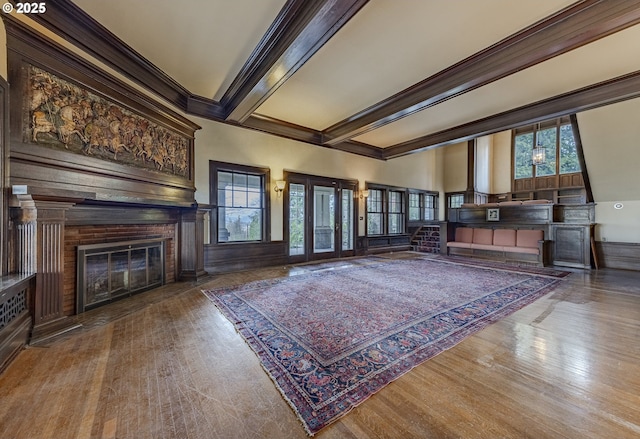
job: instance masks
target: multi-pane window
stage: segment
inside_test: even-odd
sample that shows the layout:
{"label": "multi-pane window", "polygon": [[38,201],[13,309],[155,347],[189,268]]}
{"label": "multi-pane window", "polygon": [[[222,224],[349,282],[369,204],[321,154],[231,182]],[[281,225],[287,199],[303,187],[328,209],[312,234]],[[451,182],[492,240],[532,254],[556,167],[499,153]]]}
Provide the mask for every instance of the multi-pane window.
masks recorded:
{"label": "multi-pane window", "polygon": [[424,207],[423,211],[424,215],[424,221],[433,221],[438,219],[436,214],[437,210],[437,196],[432,194],[424,194]]}
{"label": "multi-pane window", "polygon": [[384,202],[383,191],[378,189],[370,189],[368,198],[367,199],[367,235],[382,235],[384,232]]}
{"label": "multi-pane window", "polygon": [[458,194],[449,194],[447,197],[448,203],[448,207],[451,208],[459,208],[464,202],[464,196],[463,192]]}
{"label": "multi-pane window", "polygon": [[405,232],[405,223],[404,200],[404,192],[394,191],[389,191],[388,194],[389,197],[388,202],[388,219],[389,223],[388,230],[388,234],[400,234]]}
{"label": "multi-pane window", "polygon": [[576,144],[571,125],[560,125],[559,157],[560,163],[560,174],[580,172],[581,170],[578,157]]}
{"label": "multi-pane window", "polygon": [[[561,174],[580,172],[576,143],[571,124],[567,118],[556,120],[517,129],[514,138],[513,148],[514,162],[514,179],[551,176]],[[543,147],[545,151],[545,163],[534,166],[532,159],[533,148],[539,146]]]}
{"label": "multi-pane window", "polygon": [[422,194],[416,193],[409,193],[409,221],[417,221],[421,220],[421,211],[422,207],[421,204],[421,200]]}
{"label": "multi-pane window", "polygon": [[266,185],[268,178],[268,171],[259,168],[211,162],[212,186],[212,194],[216,194],[211,203],[217,208],[216,243],[230,242],[247,242],[264,240],[266,235]]}
{"label": "multi-pane window", "polygon": [[438,196],[435,194],[423,192],[410,192],[408,199],[409,200],[408,211],[409,221],[432,221],[437,220],[437,214]]}

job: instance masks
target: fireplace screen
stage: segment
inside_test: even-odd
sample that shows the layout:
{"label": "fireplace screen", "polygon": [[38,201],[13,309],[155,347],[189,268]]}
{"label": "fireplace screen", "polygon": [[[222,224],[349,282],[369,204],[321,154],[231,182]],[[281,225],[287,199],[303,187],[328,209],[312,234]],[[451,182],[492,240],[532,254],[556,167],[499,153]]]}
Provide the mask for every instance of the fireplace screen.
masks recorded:
{"label": "fireplace screen", "polygon": [[165,273],[164,269],[165,239],[133,241],[103,244],[78,246],[77,263],[78,261],[77,312],[80,313],[113,300],[147,290],[164,284]]}

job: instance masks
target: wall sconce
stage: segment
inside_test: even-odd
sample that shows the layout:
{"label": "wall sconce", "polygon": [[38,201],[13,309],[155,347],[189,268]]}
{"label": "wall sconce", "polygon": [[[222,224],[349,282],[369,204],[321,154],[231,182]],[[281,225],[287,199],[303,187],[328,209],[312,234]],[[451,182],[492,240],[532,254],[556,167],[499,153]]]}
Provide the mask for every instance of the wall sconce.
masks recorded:
{"label": "wall sconce", "polygon": [[286,185],[286,181],[282,180],[277,180],[275,183],[274,189],[276,193],[278,198],[281,197]]}
{"label": "wall sconce", "polygon": [[364,189],[364,190],[359,191],[359,198],[361,199],[368,198],[369,194],[369,190],[368,189]]}

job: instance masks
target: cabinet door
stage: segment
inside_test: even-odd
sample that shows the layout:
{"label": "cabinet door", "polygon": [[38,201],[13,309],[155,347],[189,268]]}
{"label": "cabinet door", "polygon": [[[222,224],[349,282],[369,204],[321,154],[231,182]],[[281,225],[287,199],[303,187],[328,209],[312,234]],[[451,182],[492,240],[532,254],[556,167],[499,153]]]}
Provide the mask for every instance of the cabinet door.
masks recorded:
{"label": "cabinet door", "polygon": [[590,268],[590,239],[589,226],[577,225],[553,225],[553,264],[564,266],[584,268]]}

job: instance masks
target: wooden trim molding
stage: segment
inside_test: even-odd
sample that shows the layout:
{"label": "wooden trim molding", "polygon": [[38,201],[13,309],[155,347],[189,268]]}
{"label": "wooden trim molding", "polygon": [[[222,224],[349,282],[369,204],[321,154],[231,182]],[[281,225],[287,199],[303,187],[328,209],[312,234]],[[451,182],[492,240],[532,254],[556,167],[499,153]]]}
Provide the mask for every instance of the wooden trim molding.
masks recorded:
{"label": "wooden trim molding", "polygon": [[363,7],[369,0],[345,0],[338,2],[331,0],[318,0],[311,2],[304,0],[288,0],[277,17],[223,97],[221,103],[225,110],[227,120],[242,123],[272,94],[283,84]]}
{"label": "wooden trim molding", "polygon": [[8,273],[9,259],[8,237],[9,211],[9,187],[10,189],[9,179],[9,84],[4,78],[0,77],[0,123],[2,124],[0,128],[0,277]]}
{"label": "wooden trim molding", "polygon": [[474,138],[516,128],[520,126],[536,123],[547,119],[561,117],[631,99],[640,97],[640,70],[625,75],[595,84],[531,104],[431,134],[385,148],[382,156],[386,159],[391,159],[415,152],[470,140]]}
{"label": "wooden trim molding", "polygon": [[640,2],[632,0],[614,3],[603,1],[584,1],[576,3],[541,21],[396,94],[324,130],[325,143],[331,144],[354,137],[445,101],[567,52],[634,25],[640,22]]}
{"label": "wooden trim molding", "polygon": [[574,114],[570,115],[570,119],[576,145],[576,150],[581,171],[581,174],[586,193],[586,203],[593,203],[594,201],[592,190],[588,173],[586,161],[584,155],[583,146],[581,138],[577,116]]}

